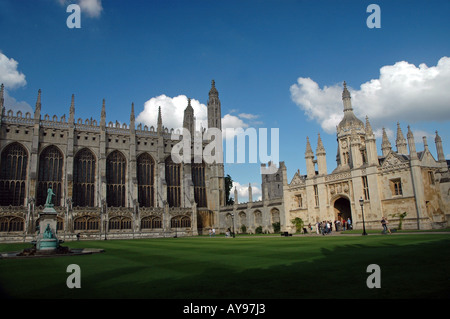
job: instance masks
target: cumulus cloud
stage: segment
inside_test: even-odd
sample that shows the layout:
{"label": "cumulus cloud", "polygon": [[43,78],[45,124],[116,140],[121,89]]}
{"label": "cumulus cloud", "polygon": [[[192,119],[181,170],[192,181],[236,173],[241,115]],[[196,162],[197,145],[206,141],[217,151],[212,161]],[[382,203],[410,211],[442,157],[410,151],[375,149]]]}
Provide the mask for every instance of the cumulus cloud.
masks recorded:
{"label": "cumulus cloud", "polygon": [[[409,123],[413,123],[417,121],[445,121],[450,119],[450,67],[450,57],[442,57],[435,66],[428,67],[424,64],[416,65],[403,61],[381,67],[379,79],[373,79],[364,83],[357,89],[347,86],[352,98],[352,105],[356,116],[363,120],[367,114],[373,127],[381,127],[384,123],[396,121],[400,119]],[[315,81],[309,78],[300,77],[290,88],[291,98],[305,113],[312,120],[317,121],[326,132],[333,134],[343,115],[342,88],[341,83],[321,88]]]}
{"label": "cumulus cloud", "polygon": [[17,101],[14,97],[10,96],[7,90],[5,90],[4,97],[4,103],[6,110],[13,110],[14,114],[15,114],[19,111],[21,111],[24,116],[27,112],[28,112],[32,114],[34,112],[32,108],[27,102],[23,101]]}
{"label": "cumulus cloud", "polygon": [[25,75],[18,70],[18,62],[12,58],[9,58],[0,51],[0,83],[3,83],[6,88],[13,89],[27,85],[26,84]]}
{"label": "cumulus cloud", "polygon": [[23,101],[18,101],[13,97],[9,94],[9,90],[12,90],[21,87],[25,86],[27,83],[24,74],[18,70],[18,62],[12,58],[9,58],[0,51],[0,83],[4,84],[4,105],[7,110],[11,109],[15,112],[20,111],[24,114],[28,112],[32,113],[32,109],[29,104]]}
{"label": "cumulus cloud", "polygon": [[[188,97],[185,95],[180,95],[172,98],[165,95],[159,95],[161,96],[154,97],[145,102],[143,111],[137,116],[136,121],[145,125],[157,127],[158,108],[161,107],[161,111],[163,126],[175,130],[183,126],[184,111],[188,104]],[[245,121],[247,117],[243,117],[230,114],[225,114],[222,118],[222,130],[229,134],[223,134],[223,138],[233,138],[240,132],[239,129],[245,130],[250,125]],[[207,106],[195,99],[191,99],[191,105],[194,110],[194,114],[196,122],[196,130],[200,130],[202,128],[207,128]],[[247,114],[257,118],[257,115]]]}
{"label": "cumulus cloud", "polygon": [[[170,129],[175,129],[182,128],[183,124],[184,112],[188,104],[188,97],[184,95],[180,95],[172,98],[165,95],[159,95],[161,96],[154,97],[145,102],[143,111],[137,116],[136,121],[145,124],[145,125],[157,127],[158,109],[160,106],[163,125],[164,126]],[[194,110],[194,114],[196,121],[196,130],[200,130],[200,127],[207,128],[207,106],[194,99],[191,99],[191,105]]]}
{"label": "cumulus cloud", "polygon": [[101,0],[79,0],[79,2],[78,3],[82,11],[83,12],[87,13],[88,16],[93,17],[99,17],[103,9],[102,6]]}
{"label": "cumulus cloud", "polygon": [[[100,16],[102,11],[103,11],[102,2],[101,0],[79,0],[75,2],[80,6],[82,12],[86,13],[89,17],[95,18]],[[70,4],[74,2],[75,1],[67,0],[56,0],[59,4],[63,6],[67,6]]]}
{"label": "cumulus cloud", "polygon": [[[240,203],[247,202],[249,199],[248,184],[246,185],[242,185],[238,182],[233,182],[232,190],[230,195],[234,200],[234,189],[237,189],[238,193],[238,202]],[[251,183],[252,191],[252,200],[254,201],[258,201],[262,199],[262,192],[260,187],[256,186],[258,184],[254,183]]]}

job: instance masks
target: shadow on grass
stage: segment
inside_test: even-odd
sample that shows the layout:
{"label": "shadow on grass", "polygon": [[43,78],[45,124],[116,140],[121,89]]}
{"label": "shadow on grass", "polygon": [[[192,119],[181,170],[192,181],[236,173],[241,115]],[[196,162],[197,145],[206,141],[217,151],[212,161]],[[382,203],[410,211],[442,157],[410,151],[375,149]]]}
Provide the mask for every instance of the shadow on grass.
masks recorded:
{"label": "shadow on grass", "polygon": [[[142,260],[138,258],[98,259],[104,265],[94,270],[82,272],[82,289],[68,289],[65,284],[68,274],[62,271],[54,273],[51,268],[40,271],[40,275],[53,274],[47,281],[40,279],[41,287],[35,287],[36,283],[30,282],[33,275],[18,282],[10,278],[5,284],[6,265],[0,265],[0,281],[4,297],[23,298],[135,298],[158,299],[318,299],[413,298],[449,298],[450,276],[448,272],[450,261],[450,240],[443,239],[426,242],[400,243],[386,241],[376,244],[352,244],[329,246],[318,245],[317,249],[309,251],[313,258],[304,257],[300,246],[297,252],[282,259],[278,265],[268,266],[262,262],[260,267],[238,271],[217,259],[209,261],[192,259],[186,260],[168,256],[157,256],[157,263],[152,264],[154,256],[147,257]],[[366,281],[370,274],[366,268],[371,264],[378,264],[381,269],[381,289],[371,289],[367,287]],[[82,263],[96,264],[96,260],[82,259],[94,257],[88,256],[65,261],[65,264],[80,263],[81,269],[90,269]],[[9,275],[20,276],[20,272],[9,269]]]}

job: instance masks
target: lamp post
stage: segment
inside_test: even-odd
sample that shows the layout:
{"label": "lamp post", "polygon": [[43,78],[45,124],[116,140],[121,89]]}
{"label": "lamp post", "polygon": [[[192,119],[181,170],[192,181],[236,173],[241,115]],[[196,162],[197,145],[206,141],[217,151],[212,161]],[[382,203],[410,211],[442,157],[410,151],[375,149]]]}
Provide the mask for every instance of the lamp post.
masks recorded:
{"label": "lamp post", "polygon": [[234,218],[234,214],[231,214],[233,227],[233,238],[235,238],[235,231]]}
{"label": "lamp post", "polygon": [[362,235],[367,235],[365,228],[364,212],[363,206],[364,204],[364,199],[363,201],[362,196],[359,201],[361,208],[362,212],[363,226],[363,231]]}

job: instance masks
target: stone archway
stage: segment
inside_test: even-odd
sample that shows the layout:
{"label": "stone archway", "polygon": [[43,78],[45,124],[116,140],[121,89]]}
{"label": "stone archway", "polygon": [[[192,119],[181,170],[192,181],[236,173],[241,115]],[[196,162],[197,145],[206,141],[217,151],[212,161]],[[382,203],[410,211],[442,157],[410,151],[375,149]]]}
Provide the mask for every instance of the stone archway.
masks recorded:
{"label": "stone archway", "polygon": [[353,223],[353,220],[351,212],[351,207],[349,199],[345,197],[338,197],[334,202],[335,219],[341,221],[345,219],[347,221],[349,217]]}

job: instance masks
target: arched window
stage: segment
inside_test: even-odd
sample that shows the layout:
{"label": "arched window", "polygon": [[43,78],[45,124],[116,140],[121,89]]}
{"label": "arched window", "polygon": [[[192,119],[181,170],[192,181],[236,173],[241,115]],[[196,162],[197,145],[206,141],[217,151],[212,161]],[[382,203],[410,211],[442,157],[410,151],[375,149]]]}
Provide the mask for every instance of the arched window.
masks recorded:
{"label": "arched window", "polygon": [[271,215],[272,223],[280,223],[280,213],[278,209],[274,208],[273,210],[272,208]]}
{"label": "arched window", "polygon": [[118,151],[113,151],[107,158],[106,164],[107,194],[107,205],[111,207],[125,207],[126,181],[126,160],[124,156]]}
{"label": "arched window", "polygon": [[22,206],[24,203],[26,193],[25,189],[27,174],[27,170],[28,156],[25,148],[18,143],[12,143],[5,148],[2,153],[0,165],[1,169],[0,174],[0,206]]}
{"label": "arched window", "polygon": [[131,219],[127,217],[119,216],[115,217],[114,217],[109,220],[109,230],[116,230],[131,229]]}
{"label": "arched window", "polygon": [[149,229],[162,228],[162,221],[160,217],[146,217],[141,220],[141,229]]}
{"label": "arched window", "polygon": [[181,167],[180,164],[175,164],[172,160],[170,155],[165,162],[165,176],[167,187],[167,200],[170,207],[181,207],[181,194],[180,171]]}
{"label": "arched window", "polygon": [[190,228],[191,226],[191,220],[189,217],[185,216],[176,216],[171,219],[171,228]]}
{"label": "arched window", "polygon": [[85,216],[81,216],[83,217],[79,217],[74,220],[74,230],[77,231],[82,231],[99,230],[100,220],[99,218],[95,217]]}
{"label": "arched window", "polygon": [[195,203],[196,201],[198,207],[207,207],[206,189],[205,184],[205,165],[202,161],[202,163],[192,163],[191,169],[192,173],[192,179],[194,187],[194,191]]}
{"label": "arched window", "polygon": [[261,226],[262,224],[262,213],[259,211],[255,211],[254,214],[254,222],[255,226]]}
{"label": "arched window", "polygon": [[24,231],[24,221],[22,218],[10,216],[0,217],[0,232],[13,232]]}
{"label": "arched window", "polygon": [[42,151],[39,160],[39,164],[38,183],[37,190],[36,205],[44,205],[46,201],[48,188],[52,188],[53,193],[56,195],[52,197],[52,203],[56,206],[60,206],[62,193],[63,160],[63,156],[60,150],[55,146],[49,146]]}
{"label": "arched window", "polygon": [[155,162],[151,156],[147,153],[143,153],[138,157],[137,162],[137,169],[138,191],[138,196],[139,206],[148,207],[154,207],[154,172]]}
{"label": "arched window", "polygon": [[76,154],[74,161],[74,168],[73,191],[73,206],[92,207],[94,206],[95,192],[95,180],[96,160],[94,155],[91,151],[87,149],[83,149]]}

